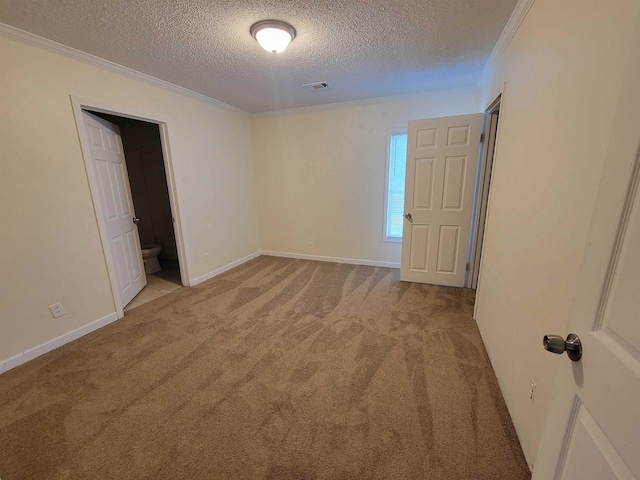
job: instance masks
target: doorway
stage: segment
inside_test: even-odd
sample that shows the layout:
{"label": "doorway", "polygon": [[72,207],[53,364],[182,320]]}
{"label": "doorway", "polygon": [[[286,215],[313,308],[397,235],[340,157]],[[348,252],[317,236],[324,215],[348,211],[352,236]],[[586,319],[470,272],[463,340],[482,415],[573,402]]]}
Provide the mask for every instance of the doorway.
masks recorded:
{"label": "doorway", "polygon": [[408,129],[404,202],[405,210],[403,231],[400,280],[405,281],[464,288],[467,276],[468,249],[471,233],[474,197],[474,185],[477,175],[483,118],[482,113],[470,114],[408,121]]}
{"label": "doorway", "polygon": [[404,200],[401,270],[401,280],[420,283],[477,289],[488,206],[495,148],[498,134],[501,99],[500,94],[484,113],[462,115],[410,121],[408,127]]}
{"label": "doorway", "polygon": [[488,207],[491,180],[496,142],[499,129],[499,123],[501,99],[500,94],[485,111],[483,130],[483,146],[476,181],[476,195],[473,220],[473,233],[469,249],[469,268],[467,282],[468,288],[477,289],[481,263],[482,251]]}
{"label": "doorway", "polygon": [[[188,283],[187,263],[168,143],[168,124],[145,116],[108,109],[91,102],[85,102],[72,97],[74,110],[108,271],[118,317],[124,316],[124,311],[168,293]],[[100,137],[105,139],[105,145],[120,144],[118,148],[100,148]],[[126,204],[126,208],[110,208],[111,203],[118,207]]]}
{"label": "doorway", "polygon": [[143,257],[153,255],[158,250],[157,261],[144,260],[147,285],[123,308],[125,312],[150,301],[170,293],[183,286],[181,282],[180,269],[166,174],[159,127],[153,123],[85,109],[85,110],[119,127],[125,159],[139,239]]}

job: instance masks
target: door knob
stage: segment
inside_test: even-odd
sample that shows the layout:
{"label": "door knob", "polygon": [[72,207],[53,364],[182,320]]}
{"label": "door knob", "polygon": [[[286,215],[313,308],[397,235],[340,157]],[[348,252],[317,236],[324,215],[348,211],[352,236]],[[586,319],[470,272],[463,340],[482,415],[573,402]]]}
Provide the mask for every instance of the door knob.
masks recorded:
{"label": "door knob", "polygon": [[137,224],[140,220],[139,218],[135,217],[133,217],[132,220],[134,224]]}
{"label": "door knob", "polygon": [[404,215],[407,220],[411,220],[412,218],[412,217],[411,213],[407,213]]}
{"label": "door knob", "polygon": [[545,335],[543,338],[543,345],[546,350],[553,353],[560,354],[567,352],[567,354],[571,360],[576,362],[580,360],[582,355],[582,348],[580,339],[577,334],[572,333],[567,336],[565,341],[560,335]]}

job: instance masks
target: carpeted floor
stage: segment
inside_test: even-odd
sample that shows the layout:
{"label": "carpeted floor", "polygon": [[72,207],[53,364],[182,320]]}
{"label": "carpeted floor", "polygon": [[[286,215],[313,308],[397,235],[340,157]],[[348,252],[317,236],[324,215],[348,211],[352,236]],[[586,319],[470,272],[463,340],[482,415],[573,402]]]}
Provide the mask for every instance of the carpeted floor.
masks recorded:
{"label": "carpeted floor", "polygon": [[2,480],[45,479],[335,479],[521,480],[531,478],[472,315],[474,291],[399,282],[398,270],[267,257],[262,256],[194,288],[184,288],[130,311],[123,319],[0,376],[0,476]]}

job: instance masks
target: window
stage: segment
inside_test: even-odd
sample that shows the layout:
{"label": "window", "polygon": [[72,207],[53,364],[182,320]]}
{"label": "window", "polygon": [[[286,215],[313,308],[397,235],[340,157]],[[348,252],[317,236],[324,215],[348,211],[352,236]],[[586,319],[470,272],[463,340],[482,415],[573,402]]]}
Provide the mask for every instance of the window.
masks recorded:
{"label": "window", "polygon": [[384,241],[391,241],[400,242],[402,238],[404,206],[404,196],[407,146],[407,132],[395,130],[390,132],[387,156],[387,182],[385,196],[385,216]]}

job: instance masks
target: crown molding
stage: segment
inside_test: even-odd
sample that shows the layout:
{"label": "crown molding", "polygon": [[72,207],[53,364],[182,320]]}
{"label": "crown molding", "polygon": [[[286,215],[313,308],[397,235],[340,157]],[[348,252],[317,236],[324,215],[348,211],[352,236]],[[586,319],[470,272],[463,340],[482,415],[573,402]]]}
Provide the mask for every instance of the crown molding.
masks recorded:
{"label": "crown molding", "polygon": [[470,85],[444,89],[440,88],[436,88],[419,93],[406,94],[371,98],[349,101],[300,107],[271,111],[261,112],[252,114],[253,118],[268,117],[286,115],[311,113],[336,109],[340,108],[361,107],[405,101],[416,101],[421,100],[430,94],[436,92],[440,93],[449,91],[456,92],[466,92],[473,93],[479,91],[477,85],[472,84]]}
{"label": "crown molding", "polygon": [[496,65],[507,48],[511,40],[520,26],[529,11],[535,0],[519,0],[501,35],[493,49],[488,59],[478,80],[478,86],[480,87],[485,84]]}
{"label": "crown molding", "polygon": [[247,117],[251,116],[249,112],[188,89],[157,78],[93,55],[39,36],[0,22],[0,35],[26,44],[38,47],[73,59],[95,67],[101,68],[172,92],[189,97],[198,101],[212,105]]}

